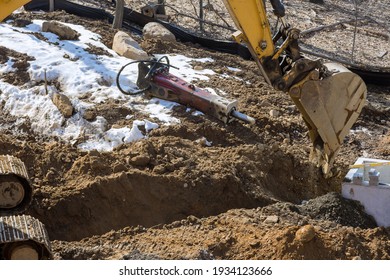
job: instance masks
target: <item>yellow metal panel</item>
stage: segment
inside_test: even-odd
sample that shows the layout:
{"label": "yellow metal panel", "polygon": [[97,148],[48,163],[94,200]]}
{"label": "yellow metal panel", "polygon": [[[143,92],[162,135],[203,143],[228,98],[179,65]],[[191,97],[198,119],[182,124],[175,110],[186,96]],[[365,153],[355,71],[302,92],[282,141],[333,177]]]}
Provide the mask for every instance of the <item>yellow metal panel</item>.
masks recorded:
{"label": "yellow metal panel", "polygon": [[0,0],[0,21],[2,21],[15,10],[31,1],[32,0]]}
{"label": "yellow metal panel", "polygon": [[225,5],[228,9],[230,14],[236,25],[242,32],[246,42],[259,59],[265,56],[272,56],[274,52],[274,46],[268,19],[267,18],[263,0],[224,0]]}

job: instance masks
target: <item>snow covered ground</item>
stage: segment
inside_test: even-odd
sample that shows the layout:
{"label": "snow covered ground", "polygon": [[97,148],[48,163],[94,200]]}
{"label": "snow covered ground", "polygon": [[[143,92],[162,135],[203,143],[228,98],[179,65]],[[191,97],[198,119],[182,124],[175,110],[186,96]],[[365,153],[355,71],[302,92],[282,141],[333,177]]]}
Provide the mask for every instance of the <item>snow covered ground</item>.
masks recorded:
{"label": "snow covered ground", "polygon": [[[32,130],[39,134],[49,136],[57,136],[66,141],[77,143],[80,149],[91,150],[109,151],[120,144],[138,140],[147,137],[139,130],[138,126],[144,126],[147,132],[161,125],[169,125],[181,122],[171,115],[171,110],[175,103],[154,99],[148,100],[141,96],[133,97],[123,95],[117,88],[115,80],[120,67],[132,61],[120,56],[100,42],[100,36],[79,25],[65,24],[80,33],[79,41],[60,40],[55,34],[40,31],[43,21],[35,19],[32,24],[22,28],[12,26],[10,22],[0,24],[0,45],[35,58],[27,70],[30,77],[30,82],[22,86],[15,86],[0,80],[0,100],[3,104],[3,114],[9,114],[15,116],[21,121],[30,121]],[[82,117],[85,110],[109,99],[120,100],[123,105],[147,114],[143,120],[134,120],[132,127],[111,128],[107,126],[107,122],[97,111],[97,119],[91,122],[86,120]],[[171,69],[171,73],[180,77],[189,82],[197,79],[202,80],[208,80],[207,75],[214,75],[213,71],[207,69],[195,71],[189,63],[193,60],[200,62],[213,61],[209,58],[201,59],[193,59],[181,55],[169,56],[170,63],[180,69]],[[75,110],[74,114],[69,118],[64,117],[50,99],[55,92],[64,94],[69,97]],[[127,68],[121,76],[121,84],[126,88],[136,89],[137,65],[133,64]],[[15,71],[11,56],[6,63],[0,65],[0,74]],[[91,45],[107,51],[111,56],[88,53],[88,49]],[[45,40],[38,39],[37,33],[43,34]],[[44,84],[45,78],[49,85],[47,93]],[[84,142],[80,143],[79,139],[82,135]],[[53,84],[60,85],[57,89]]]}

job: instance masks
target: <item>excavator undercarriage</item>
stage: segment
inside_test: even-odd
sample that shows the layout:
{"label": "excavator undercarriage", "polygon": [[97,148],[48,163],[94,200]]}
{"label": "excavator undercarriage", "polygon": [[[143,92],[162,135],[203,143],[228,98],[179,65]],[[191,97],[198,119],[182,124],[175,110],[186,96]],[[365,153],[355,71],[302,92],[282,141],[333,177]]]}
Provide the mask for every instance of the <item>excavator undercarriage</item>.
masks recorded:
{"label": "excavator undercarriage", "polygon": [[29,182],[28,175],[24,163],[20,159],[7,155],[5,156],[0,156],[0,215],[18,213],[23,212],[27,208],[31,201],[32,197],[32,190],[31,186]]}
{"label": "excavator undercarriage", "polygon": [[[44,225],[39,220],[27,215],[18,215],[25,211],[32,201],[33,189],[24,163],[19,159],[10,155],[0,155],[0,259],[14,259],[23,260],[30,259],[35,260],[51,258],[51,247],[47,232]],[[30,1],[27,0],[0,1],[0,22],[17,9]]]}
{"label": "excavator undercarriage", "polygon": [[51,249],[48,235],[44,226],[39,220],[27,215],[13,215],[11,216],[6,216],[0,217],[0,259],[17,260],[24,260],[28,259],[33,260],[50,259],[51,255]]}
{"label": "excavator undercarriage", "polygon": [[29,180],[26,168],[23,162],[18,158],[8,155],[2,155],[0,158],[0,259],[31,259],[35,260],[42,259],[49,259],[51,256],[51,250],[50,243],[47,232],[43,224],[39,220],[27,215],[17,215],[24,212],[29,205],[32,199],[33,190]]}

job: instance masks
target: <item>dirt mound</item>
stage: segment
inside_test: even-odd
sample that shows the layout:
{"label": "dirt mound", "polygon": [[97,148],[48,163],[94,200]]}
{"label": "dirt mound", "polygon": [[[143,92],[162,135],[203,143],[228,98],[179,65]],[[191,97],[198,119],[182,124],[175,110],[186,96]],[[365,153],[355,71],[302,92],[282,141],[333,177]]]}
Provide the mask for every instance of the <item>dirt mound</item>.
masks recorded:
{"label": "dirt mound", "polygon": [[31,80],[27,71],[30,64],[28,62],[36,59],[25,54],[17,52],[13,50],[0,46],[0,64],[6,63],[10,60],[9,67],[16,68],[16,71],[9,72],[5,72],[0,75],[0,77],[3,81],[13,85],[23,85]]}
{"label": "dirt mound", "polygon": [[273,215],[277,215],[299,225],[303,225],[307,223],[308,219],[323,220],[321,221],[333,222],[332,225],[337,224],[348,227],[373,228],[377,227],[375,220],[371,216],[364,212],[364,207],[359,202],[346,199],[336,193],[332,192],[325,195],[306,201],[304,200],[300,205],[284,202],[280,202],[267,206],[262,209],[262,214]]}
{"label": "dirt mound", "polygon": [[[389,258],[389,245],[387,241],[390,233],[383,228],[363,229],[359,227],[343,226],[332,221],[314,219],[297,211],[301,206],[285,203],[278,203],[266,207],[254,209],[234,209],[214,217],[200,218],[193,216],[167,224],[147,229],[141,226],[126,228],[97,237],[88,238],[80,242],[54,242],[54,249],[57,254],[57,258],[75,258],[82,252],[85,259],[101,258],[126,259],[130,257],[136,259],[152,258],[173,259],[385,259]],[[334,195],[326,195],[308,202],[312,209],[317,211],[324,207],[322,203],[342,201]],[[302,230],[309,228],[312,232],[311,238],[303,238],[299,235]],[[362,209],[355,206],[355,216],[364,216]],[[337,219],[334,215],[333,219],[338,220],[344,215],[341,211]],[[73,248],[71,252],[63,248]]]}
{"label": "dirt mound", "polygon": [[300,208],[303,215],[307,215],[314,219],[319,219],[333,221],[342,225],[347,226],[365,228],[373,228],[377,226],[375,220],[370,216],[364,212],[364,208],[358,201],[348,200],[335,193],[331,193],[324,196],[319,197],[315,199],[310,200],[302,205]]}

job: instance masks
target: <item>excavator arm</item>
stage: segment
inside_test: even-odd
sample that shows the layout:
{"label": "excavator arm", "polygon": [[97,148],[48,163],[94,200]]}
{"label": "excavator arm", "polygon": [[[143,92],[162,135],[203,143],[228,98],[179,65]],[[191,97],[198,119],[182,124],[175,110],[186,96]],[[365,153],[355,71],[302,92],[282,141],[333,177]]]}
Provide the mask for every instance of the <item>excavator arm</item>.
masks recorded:
{"label": "excavator arm", "polygon": [[309,130],[309,135],[313,145],[311,156],[311,160],[320,167],[325,175],[330,175],[331,167],[342,143],[352,126],[356,121],[365,103],[367,91],[366,86],[361,78],[344,67],[334,63],[323,63],[318,60],[311,60],[303,57],[300,52],[298,42],[300,31],[290,26],[285,19],[285,9],[280,0],[270,0],[275,15],[281,27],[272,35],[264,0],[223,0],[239,31],[233,34],[233,38],[239,43],[246,44],[267,82],[276,89],[288,93],[300,111]]}

